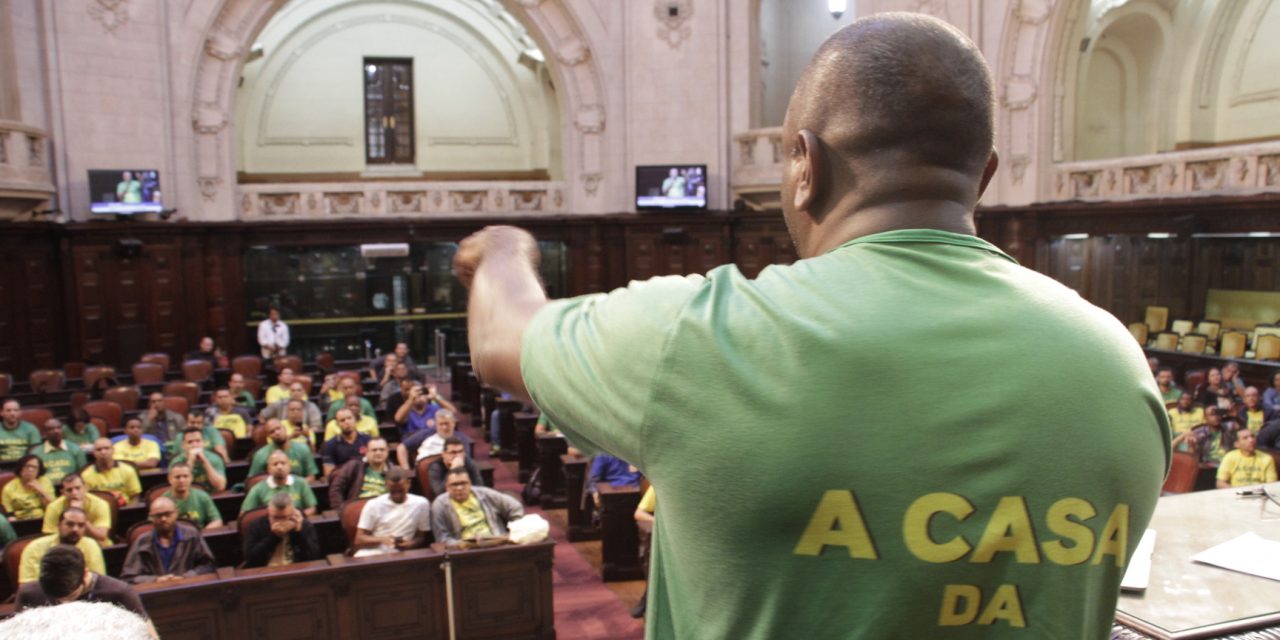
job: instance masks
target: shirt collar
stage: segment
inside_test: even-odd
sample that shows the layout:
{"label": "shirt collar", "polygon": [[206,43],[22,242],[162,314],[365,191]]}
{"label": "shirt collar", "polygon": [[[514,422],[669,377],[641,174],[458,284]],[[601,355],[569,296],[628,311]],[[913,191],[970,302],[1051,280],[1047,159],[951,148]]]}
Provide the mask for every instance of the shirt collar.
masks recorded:
{"label": "shirt collar", "polygon": [[44,451],[47,452],[55,450],[69,451],[66,440],[64,440],[60,446],[54,446],[46,440],[44,443]]}
{"label": "shirt collar", "polygon": [[[276,483],[273,476],[268,476],[265,481],[269,487],[274,488],[278,488],[282,485]],[[291,486],[294,482],[294,478],[292,474],[290,474],[285,481],[284,486]]]}
{"label": "shirt collar", "polygon": [[992,244],[976,236],[933,229],[899,229],[858,237],[842,244],[836,249],[862,244],[945,244],[983,250],[1017,264],[1016,260]]}

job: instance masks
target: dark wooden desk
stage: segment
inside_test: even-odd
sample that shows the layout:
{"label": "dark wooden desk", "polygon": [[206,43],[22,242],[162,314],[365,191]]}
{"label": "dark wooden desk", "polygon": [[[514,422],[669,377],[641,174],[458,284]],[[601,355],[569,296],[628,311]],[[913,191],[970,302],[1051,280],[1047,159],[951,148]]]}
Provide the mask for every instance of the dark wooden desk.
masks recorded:
{"label": "dark wooden desk", "polygon": [[617,581],[643,579],[645,575],[641,562],[639,550],[639,535],[634,516],[642,495],[639,486],[616,486],[600,482],[596,487],[601,500],[600,512],[602,549],[602,576],[604,581]]}
{"label": "dark wooden desk", "polygon": [[591,524],[590,509],[586,507],[584,501],[589,458],[581,456],[571,456],[567,454],[560,457],[563,470],[566,493],[566,504],[568,524],[568,537],[570,541],[594,540],[600,538],[600,530]]}
{"label": "dark wooden desk", "polygon": [[538,476],[541,507],[545,509],[562,508],[566,507],[566,498],[564,472],[561,456],[567,454],[567,440],[560,434],[543,434],[536,437],[537,458],[539,467]]}
{"label": "dark wooden desk", "polygon": [[498,412],[499,437],[502,449],[497,456],[503,460],[517,460],[519,456],[519,444],[516,433],[515,422],[516,414],[523,411],[523,405],[520,401],[508,400],[500,400],[495,397],[492,410]]}
{"label": "dark wooden desk", "polygon": [[518,462],[518,480],[523,483],[527,481],[532,474],[537,465],[537,451],[535,441],[535,430],[539,414],[531,412],[517,411],[513,416],[514,443]]}

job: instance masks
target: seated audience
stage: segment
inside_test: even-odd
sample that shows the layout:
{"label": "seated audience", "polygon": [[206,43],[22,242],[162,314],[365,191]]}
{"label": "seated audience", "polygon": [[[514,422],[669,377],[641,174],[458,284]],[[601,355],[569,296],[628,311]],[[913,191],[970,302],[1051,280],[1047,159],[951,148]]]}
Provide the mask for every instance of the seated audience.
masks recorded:
{"label": "seated audience", "polygon": [[[400,364],[399,358],[393,353],[389,353],[382,356],[380,365],[376,368],[378,375],[374,380],[376,389],[380,392],[389,384],[396,382],[397,378],[395,371],[397,365]],[[407,375],[407,367],[406,369],[402,377]]]}
{"label": "seated audience", "polygon": [[1229,388],[1223,385],[1221,371],[1216,368],[1210,368],[1206,374],[1206,381],[1200,385],[1195,395],[1196,403],[1206,408],[1213,406],[1223,407],[1227,398],[1232,397]]}
{"label": "seated audience", "polygon": [[1280,416],[1280,372],[1276,372],[1272,378],[1272,386],[1264,391],[1262,398],[1262,403],[1264,410],[1268,410]]}
{"label": "seated audience", "polygon": [[474,486],[483,486],[483,481],[477,469],[470,458],[466,454],[466,448],[462,440],[454,436],[445,439],[441,457],[430,464],[428,468],[428,476],[432,496],[439,496],[446,492],[446,477],[449,470],[457,468],[464,469]]}
{"label": "seated audience", "polygon": [[140,600],[127,583],[104,575],[105,571],[94,565],[86,553],[73,544],[64,542],[50,547],[39,560],[39,574],[37,579],[27,582],[20,587],[16,596],[16,610],[61,604],[72,601],[105,602],[119,606],[145,617],[146,613]]}
{"label": "seated audience", "polygon": [[379,409],[392,412],[393,416],[397,415],[399,409],[407,403],[411,396],[413,388],[421,383],[407,376],[397,381],[398,386],[395,392],[383,398],[379,407]]}
{"label": "seated audience", "polygon": [[1161,367],[1156,374],[1156,383],[1163,399],[1166,405],[1177,402],[1182,392],[1174,383],[1173,378],[1173,370],[1167,367]]}
{"label": "seated audience", "polygon": [[192,523],[179,519],[179,512],[172,499],[161,496],[153,500],[149,506],[149,518],[153,526],[152,530],[143,533],[130,545],[120,574],[122,579],[131,583],[164,582],[197,575],[216,572],[216,560],[201,535],[199,528]]}
{"label": "seated audience", "polygon": [[142,489],[137,471],[130,464],[118,463],[114,460],[114,449],[112,443],[107,438],[100,438],[95,444],[93,465],[83,472],[82,477],[85,484],[90,491],[102,491],[114,495],[121,506],[132,501],[141,494]]}
{"label": "seated audience", "polygon": [[115,605],[102,602],[67,602],[56,607],[44,606],[24,609],[0,623],[0,638],[21,638],[25,640],[65,640],[88,632],[96,640],[158,640],[158,636],[147,619],[137,614]]}
{"label": "seated audience", "polygon": [[367,440],[365,458],[353,458],[334,471],[329,478],[329,505],[336,509],[349,500],[379,496],[387,492],[387,474],[392,467],[388,461],[389,451],[388,444],[385,439],[378,437]]}
{"label": "seated audience", "polygon": [[301,401],[292,399],[286,404],[285,417],[283,423],[286,428],[286,432],[291,440],[305,445],[309,450],[315,451],[318,443],[318,437],[321,432],[319,424],[313,426],[307,418],[306,404]]}
{"label": "seated audience", "polygon": [[1176,451],[1183,442],[1187,442],[1202,464],[1218,465],[1227,451],[1231,450],[1234,446],[1236,428],[1238,426],[1234,420],[1225,420],[1224,411],[1215,406],[1205,408],[1205,424],[1175,437],[1172,443]]}
{"label": "seated audience", "polygon": [[[448,409],[440,409],[436,414],[436,432],[423,440],[418,448],[415,463],[430,456],[442,454],[445,441],[449,438],[457,436],[456,429],[456,415]],[[406,443],[406,449],[410,444]]]}
{"label": "seated audience", "polygon": [[[535,425],[535,436],[547,434],[559,434],[560,430],[553,424],[545,414],[540,414],[537,422]],[[571,445],[567,445],[567,454],[573,456],[578,457],[582,456],[582,452]]]}
{"label": "seated audience", "polygon": [[257,402],[255,397],[245,387],[245,380],[243,375],[239,373],[234,373],[229,377],[228,384],[228,389],[231,393],[236,405],[250,412],[256,411],[257,406]]}
{"label": "seated audience", "polygon": [[405,400],[399,404],[394,416],[394,420],[401,429],[402,437],[425,430],[433,431],[435,427],[434,419],[437,412],[442,408],[457,414],[458,410],[452,403],[439,395],[436,385],[423,385],[416,383],[411,383],[409,394]]}
{"label": "seated audience", "polygon": [[1275,450],[1280,450],[1280,415],[1266,423],[1256,436],[1257,446]]}
{"label": "seated audience", "polygon": [[327,411],[326,420],[332,421],[336,416],[336,412],[340,409],[349,406],[350,400],[353,395],[360,400],[359,414],[376,420],[376,413],[371,403],[362,397],[359,383],[352,378],[347,376],[337,378],[337,387],[342,397],[330,401]]}
{"label": "seated audience", "polygon": [[1261,403],[1261,394],[1257,388],[1250,386],[1245,389],[1242,396],[1242,406],[1238,410],[1236,414],[1242,425],[1256,432],[1262,428],[1267,421],[1275,417],[1275,413],[1264,409]]}
{"label": "seated audience", "polygon": [[201,339],[199,344],[198,349],[188,352],[184,356],[184,361],[189,360],[202,360],[208,362],[212,367],[216,369],[220,368],[224,369],[229,366],[228,358],[221,348],[216,348],[212,337],[206,336]]}
{"label": "seated audience", "polygon": [[317,500],[306,480],[291,473],[290,459],[284,451],[272,450],[267,459],[268,478],[254,485],[247,493],[242,503],[241,514],[265,506],[276,493],[287,493],[292,499],[292,503],[303,510],[304,515],[315,515]]}
{"label": "seated audience", "polygon": [[370,439],[369,435],[357,432],[355,412],[347,409],[341,409],[337,414],[335,421],[340,429],[338,436],[331,439],[326,440],[322,448],[322,463],[325,476],[329,477],[335,469],[345,464],[350,460],[365,455],[367,445]]}
{"label": "seated audience", "polygon": [[1240,373],[1238,362],[1230,361],[1221,368],[1222,380],[1222,386],[1226,388],[1237,401],[1241,399],[1247,386]]}
{"label": "seated audience", "polygon": [[92,423],[92,418],[81,408],[73,409],[73,419],[70,426],[64,429],[64,439],[73,445],[78,446],[88,455],[92,450],[94,442],[101,436],[96,424]]}
{"label": "seated audience", "polygon": [[288,492],[274,494],[267,506],[267,516],[253,521],[242,533],[244,544],[244,563],[246,567],[278,566],[324,558],[315,529],[294,506]]}
{"label": "seated audience", "polygon": [[61,496],[49,504],[45,513],[42,529],[43,534],[57,533],[63,512],[70,509],[77,509],[83,512],[87,518],[83,531],[86,536],[95,540],[102,546],[110,545],[110,532],[112,525],[112,514],[110,505],[103,499],[88,492],[82,477],[76,472],[63,477],[61,485]]}
{"label": "seated audience", "polygon": [[601,483],[620,487],[639,487],[643,476],[636,467],[621,459],[608,454],[601,453],[595,456],[591,466],[588,483],[588,490],[593,497],[597,508],[601,507],[601,500],[596,486]]}
{"label": "seated audience", "polygon": [[391,379],[384,383],[379,390],[379,407],[384,410],[393,409],[403,404],[403,398],[397,403],[393,405],[389,404],[391,397],[401,395],[401,388],[402,384],[408,384],[415,381],[411,375],[407,366],[402,363],[397,363],[392,369],[392,374]]}
{"label": "seated audience", "polygon": [[31,541],[24,549],[20,557],[19,584],[24,584],[40,578],[42,569],[41,560],[49,550],[57,545],[69,545],[80,550],[83,554],[84,561],[90,569],[101,574],[106,574],[105,563],[101,547],[86,535],[88,524],[88,518],[84,511],[77,507],[71,507],[60,513],[54,532]]}
{"label": "seated audience", "polygon": [[319,407],[308,399],[307,391],[302,382],[294,381],[289,388],[289,396],[285,399],[266,406],[259,414],[259,421],[263,422],[271,418],[285,419],[289,403],[297,401],[302,403],[304,411],[304,417],[298,426],[304,426],[313,431],[318,431],[323,424],[321,411]]}
{"label": "seated audience", "polygon": [[414,378],[420,377],[417,366],[411,355],[409,355],[409,347],[407,343],[400,342],[395,345],[394,351],[390,354],[377,358],[375,358],[370,361],[368,373],[371,380],[378,381],[383,379],[385,372],[385,366],[391,356],[395,356],[397,363],[404,363],[409,369]]}
{"label": "seated audience", "polygon": [[1193,399],[1190,393],[1182,392],[1176,405],[1168,410],[1172,432],[1175,436],[1187,432],[1204,423],[1204,408],[1192,404]]}
{"label": "seated audience", "polygon": [[446,488],[447,492],[437,497],[432,504],[432,531],[437,541],[450,548],[465,547],[468,541],[491,536],[504,536],[508,534],[507,525],[524,516],[522,506],[518,500],[504,493],[484,487],[473,486],[465,469],[451,469],[447,475]]}
{"label": "seated audience", "polygon": [[58,418],[51,418],[45,422],[42,428],[44,439],[42,443],[33,448],[31,452],[38,456],[44,464],[45,472],[51,483],[57,485],[68,474],[77,472],[88,464],[84,451],[80,447],[67,444],[63,438],[63,424]]}
{"label": "seated audience", "polygon": [[175,439],[185,430],[188,425],[186,420],[181,414],[167,409],[163,401],[165,396],[160,392],[153,392],[148,397],[148,408],[141,416],[141,424],[143,432],[155,436],[162,442],[169,442]]}
{"label": "seated audience", "polygon": [[[360,403],[365,401],[357,395],[346,396],[345,402],[345,408],[351,411],[356,418],[356,430],[371,437],[376,437],[381,434],[376,418],[361,413],[359,407]],[[323,440],[327,441],[337,436],[341,429],[336,419],[337,412],[335,412],[335,419],[329,421],[326,426]]]}
{"label": "seated audience", "polygon": [[174,458],[171,464],[187,463],[192,470],[194,482],[210,491],[217,492],[226,489],[226,467],[224,459],[217,452],[206,449],[203,433],[199,428],[189,427],[184,432],[182,442],[183,452]]}
{"label": "seated audience", "polygon": [[266,472],[268,456],[273,452],[281,451],[289,458],[292,473],[308,481],[314,480],[319,473],[315,463],[314,456],[309,446],[289,439],[287,429],[279,418],[270,418],[264,423],[268,438],[268,442],[254,453],[248,472],[249,477]]}
{"label": "seated audience", "polygon": [[114,459],[129,462],[139,469],[151,469],[159,467],[162,457],[161,446],[153,440],[143,437],[143,430],[142,422],[136,418],[130,418],[126,423],[124,428],[125,438],[113,444]]}
{"label": "seated audience", "polygon": [[1277,481],[1277,473],[1274,460],[1270,454],[1257,452],[1255,435],[1247,426],[1237,431],[1234,449],[1224,454],[1216,476],[1216,486],[1220,489],[1225,488],[1258,485]]}
{"label": "seated audience", "polygon": [[39,431],[36,426],[20,418],[21,412],[21,404],[16,400],[11,399],[5,401],[0,407],[0,463],[11,463],[26,455],[31,447],[40,443],[42,439]]}
{"label": "seated audience", "polygon": [[215,392],[213,406],[206,411],[206,420],[214,429],[230,431],[237,438],[245,438],[249,436],[253,419],[247,410],[236,405],[229,389],[223,388]]}
{"label": "seated audience", "polygon": [[409,494],[410,474],[405,468],[393,467],[386,474],[386,493],[373,498],[365,504],[359,518],[353,546],[357,549],[354,555],[360,557],[390,553],[425,546],[431,526],[431,513],[429,500],[421,496]]}
{"label": "seated audience", "polygon": [[170,465],[168,473],[169,489],[162,494],[173,501],[180,516],[193,522],[203,529],[222,527],[223,523],[220,513],[210,495],[202,489],[192,486],[193,479],[191,466],[181,462]]}
{"label": "seated audience", "polygon": [[0,505],[9,516],[9,520],[22,520],[43,518],[47,506],[55,500],[53,484],[44,474],[43,464],[37,455],[28,454],[17,461],[17,476],[6,484],[0,495]]}
{"label": "seated audience", "polygon": [[[398,463],[409,469],[415,468],[417,462],[430,456],[422,454],[426,442],[440,434],[439,430],[433,426],[432,428],[415,432],[397,445],[396,456]],[[443,427],[447,433],[435,441],[433,447],[438,447],[435,453],[442,453],[444,440],[450,437],[455,437],[462,441],[466,449],[468,457],[472,455],[473,444],[467,436],[456,429],[456,417],[450,410],[442,409],[437,412],[437,422],[443,417],[443,421],[448,423]]]}
{"label": "seated audience", "polygon": [[340,379],[338,375],[333,373],[325,374],[320,390],[317,395],[318,402],[321,407],[327,414],[333,403],[337,402],[341,403],[345,396],[340,388]]}
{"label": "seated audience", "polygon": [[[186,421],[188,428],[196,428],[201,431],[205,447],[214,451],[221,455],[224,461],[229,460],[230,457],[226,442],[222,434],[211,422],[207,421],[204,413],[194,409],[188,413]],[[181,452],[183,432],[178,432],[167,445],[171,455]]]}
{"label": "seated audience", "polygon": [[266,390],[264,398],[265,402],[268,406],[275,404],[281,401],[286,400],[290,397],[290,388],[294,382],[294,372],[291,368],[285,367],[280,370],[277,379],[277,383]]}

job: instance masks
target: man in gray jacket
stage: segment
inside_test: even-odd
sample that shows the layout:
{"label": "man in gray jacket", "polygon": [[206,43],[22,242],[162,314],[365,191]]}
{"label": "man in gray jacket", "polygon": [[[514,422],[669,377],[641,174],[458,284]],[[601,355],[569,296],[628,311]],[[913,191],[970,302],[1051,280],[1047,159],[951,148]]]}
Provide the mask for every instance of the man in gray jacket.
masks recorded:
{"label": "man in gray jacket", "polygon": [[179,521],[175,503],[169,498],[161,496],[152,501],[149,510],[149,517],[154,527],[152,531],[143,533],[130,545],[120,576],[129,583],[162,582],[216,571],[216,560],[201,536],[200,530],[188,521]]}
{"label": "man in gray jacket", "polygon": [[464,541],[487,537],[508,535],[507,525],[524,516],[522,506],[518,500],[501,492],[483,487],[474,487],[465,468],[455,468],[450,470],[446,478],[446,493],[437,497],[431,507],[432,527],[436,541],[452,548],[468,546]]}

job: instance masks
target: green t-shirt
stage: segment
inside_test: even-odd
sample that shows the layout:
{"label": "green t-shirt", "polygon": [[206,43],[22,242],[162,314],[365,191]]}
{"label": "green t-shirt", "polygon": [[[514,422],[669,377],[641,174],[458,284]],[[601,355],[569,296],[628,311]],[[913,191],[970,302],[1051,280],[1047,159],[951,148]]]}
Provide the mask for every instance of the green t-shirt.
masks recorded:
{"label": "green t-shirt", "polygon": [[[83,451],[87,446],[91,449],[93,444],[100,436],[96,425],[90,422],[86,426],[84,433],[77,433],[74,429],[69,426],[64,428],[63,435],[65,442],[77,444]],[[86,457],[92,453],[86,452]]]}
{"label": "green t-shirt", "polygon": [[[344,408],[345,404],[341,401],[335,401],[329,405],[326,415],[326,421],[335,419],[337,411]],[[376,413],[371,403],[366,399],[361,397],[361,414],[376,419]]]}
{"label": "green t-shirt", "polygon": [[1154,510],[1170,455],[1168,418],[1143,353],[1122,324],[1065,287],[1028,269],[977,237],[928,230],[901,230],[857,238],[821,256],[767,269],[751,281],[730,265],[703,276],[654,278],[613,292],[551,303],[537,313],[523,335],[522,377],[536,404],[579,447],[605,450],[638,466],[663,495],[663,515],[655,521],[646,631],[649,638],[910,637],[1104,637],[1111,626],[1120,578]]}
{"label": "green t-shirt", "polygon": [[[201,428],[205,449],[211,451],[220,446],[225,447],[226,443],[219,429],[210,424],[206,423]],[[180,432],[173,436],[167,444],[169,455],[172,456],[178,454],[182,451],[182,433]]]}
{"label": "green t-shirt", "polygon": [[[212,488],[205,466],[201,463],[191,463],[187,461],[187,454],[184,452],[173,458],[169,466],[179,463],[186,463],[190,465],[192,469],[192,479],[193,483],[198,484],[204,487]],[[204,454],[210,462],[211,466],[221,475],[225,478],[226,474],[226,465],[220,454],[206,448]]]}
{"label": "green t-shirt", "polygon": [[171,490],[164,492],[164,496],[173,499],[179,516],[184,517],[196,523],[200,528],[204,528],[211,521],[221,519],[221,515],[209,494],[198,488],[192,487],[186,499],[180,501],[175,499]]}
{"label": "green t-shirt", "polygon": [[[319,474],[315,461],[314,456],[307,445],[294,441],[289,441],[286,453],[290,461],[292,474],[305,477],[310,476],[315,476]],[[268,445],[258,448],[253,457],[248,472],[249,477],[267,472],[267,459],[272,451],[276,449],[275,445],[270,443]]]}
{"label": "green t-shirt", "polygon": [[14,462],[26,454],[31,447],[41,442],[42,438],[37,428],[29,422],[20,420],[16,428],[10,429],[0,422],[0,462]]}
{"label": "green t-shirt", "polygon": [[269,484],[270,479],[263,480],[252,487],[243,500],[241,510],[242,514],[251,510],[267,506],[272,496],[280,492],[287,491],[291,496],[294,506],[301,510],[317,506],[317,501],[312,490],[303,478],[291,475],[292,481],[285,486],[273,487]]}
{"label": "green t-shirt", "polygon": [[358,498],[366,498],[379,496],[387,492],[386,480],[384,474],[366,466],[361,489]]}
{"label": "green t-shirt", "polygon": [[63,441],[63,448],[53,448],[44,443],[39,444],[31,452],[42,460],[45,470],[45,475],[56,488],[66,475],[79,471],[88,464],[83,450],[75,444]]}

